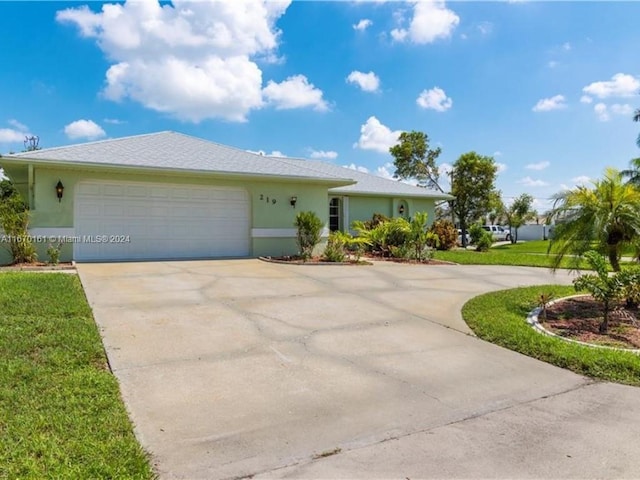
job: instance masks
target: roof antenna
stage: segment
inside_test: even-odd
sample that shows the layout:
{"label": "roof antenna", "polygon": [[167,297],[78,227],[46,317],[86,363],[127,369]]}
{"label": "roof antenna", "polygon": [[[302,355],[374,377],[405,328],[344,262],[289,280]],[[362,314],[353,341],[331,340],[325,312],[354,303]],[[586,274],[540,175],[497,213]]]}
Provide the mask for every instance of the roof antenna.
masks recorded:
{"label": "roof antenna", "polygon": [[39,144],[39,137],[34,135],[30,136],[25,136],[24,143],[25,151],[29,152],[32,151],[38,150],[40,149]]}

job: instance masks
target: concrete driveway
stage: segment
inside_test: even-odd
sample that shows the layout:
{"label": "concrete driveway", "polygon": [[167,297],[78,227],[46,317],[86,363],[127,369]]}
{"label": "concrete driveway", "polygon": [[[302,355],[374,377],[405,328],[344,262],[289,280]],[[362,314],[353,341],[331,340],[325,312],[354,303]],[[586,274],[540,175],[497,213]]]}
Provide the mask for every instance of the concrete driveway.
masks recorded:
{"label": "concrete driveway", "polygon": [[253,260],[103,264],[84,264],[77,267],[140,441],[151,454],[161,478],[402,478],[637,478],[640,474],[640,389],[593,381],[476,339],[460,318],[460,307],[478,293],[515,286],[548,283],[571,283],[569,275],[535,268],[478,266],[415,266],[385,263],[362,267],[276,265]]}

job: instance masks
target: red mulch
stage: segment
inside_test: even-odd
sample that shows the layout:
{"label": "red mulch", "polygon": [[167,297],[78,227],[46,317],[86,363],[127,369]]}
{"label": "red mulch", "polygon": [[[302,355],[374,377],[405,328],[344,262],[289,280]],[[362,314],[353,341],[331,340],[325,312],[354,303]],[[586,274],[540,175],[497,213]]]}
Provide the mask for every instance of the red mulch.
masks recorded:
{"label": "red mulch", "polygon": [[617,303],[609,315],[609,326],[607,334],[600,334],[598,330],[603,318],[603,312],[601,304],[597,302],[590,296],[582,296],[558,301],[547,308],[547,320],[540,313],[539,320],[546,329],[560,336],[584,342],[623,348],[640,348],[640,322],[637,318],[639,313],[637,308],[627,309],[623,303]]}

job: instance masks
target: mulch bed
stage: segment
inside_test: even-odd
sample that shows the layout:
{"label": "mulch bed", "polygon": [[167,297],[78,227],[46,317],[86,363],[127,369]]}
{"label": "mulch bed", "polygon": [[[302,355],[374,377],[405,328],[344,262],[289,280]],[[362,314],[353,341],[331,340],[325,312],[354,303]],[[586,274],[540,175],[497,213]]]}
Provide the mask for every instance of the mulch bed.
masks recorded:
{"label": "mulch bed", "polygon": [[457,265],[453,262],[433,259],[418,261],[414,259],[396,258],[392,257],[372,256],[367,256],[368,259],[372,260],[381,261],[385,261],[397,263],[410,264],[435,265]]}
{"label": "mulch bed", "polygon": [[623,303],[616,304],[615,308],[609,315],[609,326],[607,334],[600,334],[598,330],[603,318],[603,311],[600,303],[595,301],[591,296],[581,296],[558,301],[547,307],[547,320],[540,313],[539,320],[544,328],[559,336],[583,342],[622,348],[640,349],[640,322],[637,318],[639,313],[637,308],[627,309]]}
{"label": "mulch bed", "polygon": [[455,265],[455,263],[446,261],[432,259],[420,261],[409,259],[366,255],[357,262],[354,260],[347,260],[344,262],[329,262],[318,256],[312,258],[305,261],[297,256],[288,256],[272,257],[274,256],[258,257],[262,260],[275,263],[293,264],[300,265],[372,265],[371,261],[385,261],[397,263],[431,265]]}
{"label": "mulch bed", "polygon": [[372,265],[372,263],[362,259],[358,262],[354,260],[347,260],[343,262],[329,262],[318,256],[305,260],[297,256],[265,256],[258,259],[268,262],[285,264],[304,265]]}
{"label": "mulch bed", "polygon": [[10,265],[0,266],[0,271],[46,271],[69,270],[75,270],[75,265],[70,262],[61,262],[56,265],[51,264],[43,262],[34,262],[32,263],[19,263]]}

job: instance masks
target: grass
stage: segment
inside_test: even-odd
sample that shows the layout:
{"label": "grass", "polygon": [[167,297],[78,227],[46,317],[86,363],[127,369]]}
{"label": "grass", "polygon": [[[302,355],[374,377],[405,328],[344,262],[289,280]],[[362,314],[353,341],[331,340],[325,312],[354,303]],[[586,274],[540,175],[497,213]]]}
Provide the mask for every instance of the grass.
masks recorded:
{"label": "grass", "polygon": [[[453,262],[460,264],[526,266],[551,268],[554,255],[547,255],[548,241],[538,240],[540,241],[530,241],[514,244],[506,244],[492,247],[488,252],[478,252],[474,250],[463,250],[437,251],[433,254],[435,259]],[[570,257],[564,257],[559,267],[565,269],[574,269],[574,259]],[[581,260],[578,267],[583,271],[592,269],[586,261]],[[625,265],[629,262],[621,262],[621,265]]]}
{"label": "grass", "polygon": [[585,347],[541,334],[533,330],[525,321],[526,315],[537,306],[537,298],[542,294],[553,294],[555,298],[575,294],[574,288],[567,286],[534,286],[489,293],[476,297],[465,304],[462,310],[462,316],[471,329],[482,339],[549,363],[593,378],[631,385],[640,386],[640,355],[626,352]]}
{"label": "grass", "polygon": [[100,338],[78,278],[69,274],[3,273],[0,277],[0,439],[0,478],[119,478],[148,479],[154,476],[146,455],[137,442],[119,393],[118,383],[108,369]]}

